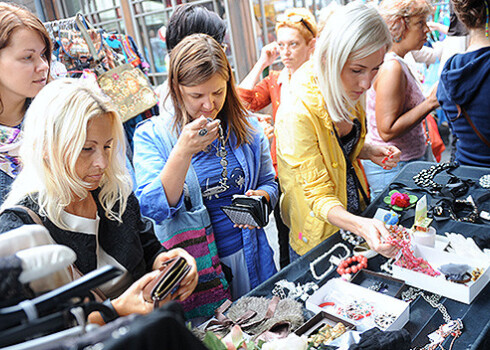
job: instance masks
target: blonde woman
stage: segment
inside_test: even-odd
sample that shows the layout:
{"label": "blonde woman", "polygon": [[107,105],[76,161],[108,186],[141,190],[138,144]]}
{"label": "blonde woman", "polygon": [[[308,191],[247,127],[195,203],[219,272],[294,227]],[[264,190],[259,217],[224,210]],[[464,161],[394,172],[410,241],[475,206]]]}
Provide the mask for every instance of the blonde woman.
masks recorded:
{"label": "blonde woman", "polygon": [[[76,267],[84,274],[104,265],[113,265],[124,271],[121,276],[101,286],[101,290],[111,301],[112,305],[120,316],[136,313],[146,314],[153,309],[153,304],[142,299],[142,290],[158,273],[154,270],[159,268],[164,261],[176,256],[183,256],[192,267],[176,295],[182,300],[191,294],[197,283],[197,272],[195,260],[183,250],[179,249],[166,252],[155,238],[152,222],[141,217],[137,200],[131,191],[132,184],[125,166],[125,145],[122,126],[119,115],[103,98],[99,91],[74,79],[61,79],[48,84],[33,101],[26,115],[24,127],[25,138],[21,150],[24,167],[12,185],[12,190],[3,205],[0,217],[0,231],[4,232],[25,224],[31,224],[32,220],[25,210],[11,209],[15,205],[26,206],[38,215],[56,243],[68,246],[77,253]],[[100,315],[91,315],[92,322],[101,322]]]}
{"label": "blonde woman", "polygon": [[290,230],[291,260],[306,253],[341,228],[364,238],[372,249],[386,256],[394,254],[394,247],[383,242],[388,233],[381,221],[359,216],[367,201],[364,195],[368,190],[357,159],[366,158],[389,167],[396,166],[400,153],[396,147],[374,146],[365,143],[365,113],[361,102],[363,95],[369,88],[383,60],[384,55],[390,46],[390,34],[382,19],[373,7],[357,3],[352,3],[338,9],[328,21],[317,42],[313,62],[306,63],[301,75],[294,80],[296,96],[286,110],[287,115],[278,119],[276,134],[278,146],[278,170],[283,196],[281,200],[281,213]]}
{"label": "blonde woman", "polygon": [[[233,277],[231,288],[232,296],[235,300],[276,273],[272,251],[262,228],[246,226],[235,227],[221,210],[221,206],[230,205],[233,194],[264,196],[273,207],[277,200],[277,185],[274,181],[274,172],[269,153],[268,141],[256,119],[248,117],[237,95],[231,67],[221,46],[212,38],[204,34],[194,34],[183,39],[172,51],[170,59],[169,88],[176,114],[164,114],[146,121],[138,127],[135,136],[135,167],[138,186],[136,193],[140,201],[143,214],[154,219],[162,229],[157,231],[159,238],[165,241],[169,239],[168,225],[172,225],[176,230],[181,231],[205,227],[208,232],[213,232],[220,261],[232,269]],[[209,233],[209,241],[213,236]]]}

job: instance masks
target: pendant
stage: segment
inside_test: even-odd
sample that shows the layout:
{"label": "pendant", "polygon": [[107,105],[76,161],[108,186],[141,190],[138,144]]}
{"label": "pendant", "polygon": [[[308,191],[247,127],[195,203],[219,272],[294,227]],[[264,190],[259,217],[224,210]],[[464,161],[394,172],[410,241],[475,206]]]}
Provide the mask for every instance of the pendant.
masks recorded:
{"label": "pendant", "polygon": [[218,194],[225,192],[229,187],[230,186],[226,185],[221,184],[214,187],[210,188],[209,188],[202,192],[202,196],[204,197],[208,197],[209,200],[211,196],[216,196],[216,198],[218,198]]}

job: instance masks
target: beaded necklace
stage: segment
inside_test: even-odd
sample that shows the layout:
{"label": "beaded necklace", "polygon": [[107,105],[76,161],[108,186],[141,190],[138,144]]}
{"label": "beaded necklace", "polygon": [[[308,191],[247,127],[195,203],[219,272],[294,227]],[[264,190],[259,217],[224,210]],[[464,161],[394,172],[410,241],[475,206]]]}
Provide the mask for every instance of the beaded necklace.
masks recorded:
{"label": "beaded necklace", "polygon": [[212,195],[218,198],[218,194],[225,192],[230,186],[227,183],[228,180],[227,175],[228,173],[227,168],[228,162],[226,158],[227,154],[228,154],[226,150],[224,134],[221,125],[218,125],[219,131],[219,136],[218,138],[219,142],[219,146],[215,148],[217,149],[216,156],[221,158],[220,163],[222,167],[221,177],[219,180],[218,185],[207,189],[202,192],[202,196],[211,199]]}

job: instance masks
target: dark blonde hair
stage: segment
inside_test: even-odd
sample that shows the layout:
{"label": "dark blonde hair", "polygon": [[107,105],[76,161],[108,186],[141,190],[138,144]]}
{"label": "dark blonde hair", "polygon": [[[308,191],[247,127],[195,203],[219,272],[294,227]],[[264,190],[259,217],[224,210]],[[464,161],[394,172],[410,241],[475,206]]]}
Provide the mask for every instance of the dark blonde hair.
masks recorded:
{"label": "dark blonde hair", "polygon": [[408,27],[411,18],[416,16],[423,15],[427,16],[433,12],[433,9],[430,0],[383,0],[379,6],[379,11],[381,15],[386,23],[395,42],[401,39]]}
{"label": "dark blonde hair", "polygon": [[209,80],[213,75],[218,74],[227,82],[227,91],[224,106],[217,116],[222,122],[228,122],[230,131],[234,133],[237,139],[237,147],[250,142],[252,129],[246,117],[247,113],[241,102],[235,89],[235,83],[232,70],[224,51],[218,42],[206,34],[193,34],[183,39],[172,51],[170,55],[169,74],[168,78],[170,95],[175,108],[174,129],[180,132],[183,126],[192,121],[185,108],[181,92],[179,87],[184,86],[188,87],[202,84]]}
{"label": "dark blonde hair", "polygon": [[[308,9],[304,8],[293,8],[285,11],[280,17],[284,17],[284,20],[277,21],[275,28],[276,34],[279,28],[285,27],[289,27],[297,30],[304,39],[308,43],[317,36],[318,32],[316,20],[312,14]],[[297,22],[288,20],[288,18],[293,16],[298,16],[302,18],[304,22]],[[308,31],[307,27],[310,29]]]}
{"label": "dark blonde hair", "polygon": [[[0,51],[10,45],[12,36],[17,29],[22,28],[31,30],[39,34],[46,47],[45,54],[49,66],[51,63],[51,56],[52,50],[50,37],[42,22],[31,12],[25,8],[21,7],[18,5],[11,3],[0,2]],[[0,96],[0,113],[3,112],[3,104]]]}

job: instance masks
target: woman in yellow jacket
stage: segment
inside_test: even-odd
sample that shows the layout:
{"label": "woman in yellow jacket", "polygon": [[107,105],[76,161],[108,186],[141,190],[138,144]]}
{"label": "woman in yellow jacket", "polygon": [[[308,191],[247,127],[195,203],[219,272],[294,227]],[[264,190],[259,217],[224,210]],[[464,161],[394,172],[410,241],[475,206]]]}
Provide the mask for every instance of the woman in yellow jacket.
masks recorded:
{"label": "woman in yellow jacket", "polygon": [[281,212],[284,221],[290,228],[291,259],[304,254],[341,228],[363,237],[372,249],[386,256],[394,255],[395,247],[383,242],[382,237],[387,237],[388,233],[382,222],[377,220],[358,216],[366,206],[364,195],[368,190],[357,159],[368,159],[388,169],[396,166],[401,153],[395,146],[377,146],[365,144],[366,124],[363,104],[364,96],[383,61],[383,57],[390,45],[391,37],[385,23],[373,7],[358,3],[352,3],[337,10],[328,22],[319,39],[313,60],[305,64],[295,77],[296,94],[290,103],[281,106],[278,112],[276,123],[278,170],[283,196],[281,200]]}

